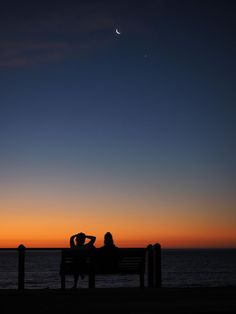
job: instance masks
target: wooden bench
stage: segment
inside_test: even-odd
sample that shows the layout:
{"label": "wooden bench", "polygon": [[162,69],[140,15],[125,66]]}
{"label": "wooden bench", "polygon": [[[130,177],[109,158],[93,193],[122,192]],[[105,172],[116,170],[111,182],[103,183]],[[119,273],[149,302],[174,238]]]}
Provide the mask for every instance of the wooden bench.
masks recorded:
{"label": "wooden bench", "polygon": [[[140,287],[143,288],[144,286],[144,280],[145,272],[146,268],[147,248],[117,248],[118,256],[117,264],[110,267],[105,265],[107,265],[105,260],[97,259],[96,257],[99,252],[99,249],[96,249],[94,255],[84,257],[83,254],[87,254],[87,252],[77,252],[78,268],[81,267],[80,258],[84,259],[83,266],[83,273],[89,276],[88,284],[89,288],[95,288],[95,276],[98,274],[118,274],[122,275],[127,274],[135,274],[139,275]],[[75,251],[70,249],[62,249],[61,254],[61,263],[60,267],[61,283],[61,288],[65,290],[66,284],[66,275],[73,275],[76,267]]]}

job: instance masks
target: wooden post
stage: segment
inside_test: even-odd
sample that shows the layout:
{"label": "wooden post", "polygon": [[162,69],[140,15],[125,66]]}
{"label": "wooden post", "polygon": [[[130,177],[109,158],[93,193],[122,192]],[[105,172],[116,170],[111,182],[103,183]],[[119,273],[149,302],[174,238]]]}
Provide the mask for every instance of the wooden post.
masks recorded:
{"label": "wooden post", "polygon": [[24,289],[25,281],[25,248],[23,244],[22,244],[18,246],[18,290],[22,290]]}
{"label": "wooden post", "polygon": [[154,287],[158,288],[162,287],[162,272],[161,267],[162,269],[161,260],[161,245],[158,243],[157,242],[154,246],[154,277],[155,275],[154,283]]}
{"label": "wooden post", "polygon": [[149,288],[153,287],[154,283],[154,278],[153,265],[154,267],[153,260],[153,247],[150,243],[150,245],[148,245],[147,250],[147,274],[148,286]]}
{"label": "wooden post", "polygon": [[66,285],[65,276],[65,268],[64,255],[64,251],[62,248],[61,253],[61,261],[60,268],[61,284],[61,289],[64,290],[65,290],[65,283]]}

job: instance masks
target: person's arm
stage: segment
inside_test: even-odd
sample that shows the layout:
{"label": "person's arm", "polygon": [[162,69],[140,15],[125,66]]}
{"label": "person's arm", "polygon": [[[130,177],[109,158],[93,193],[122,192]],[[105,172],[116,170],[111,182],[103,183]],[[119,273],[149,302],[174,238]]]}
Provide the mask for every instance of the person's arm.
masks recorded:
{"label": "person's arm", "polygon": [[77,234],[73,235],[70,237],[70,246],[71,248],[75,248],[76,246],[74,242],[75,237],[76,239]]}
{"label": "person's arm", "polygon": [[96,241],[96,237],[94,236],[92,236],[86,235],[86,238],[91,240],[86,244],[90,246],[94,245],[95,241]]}

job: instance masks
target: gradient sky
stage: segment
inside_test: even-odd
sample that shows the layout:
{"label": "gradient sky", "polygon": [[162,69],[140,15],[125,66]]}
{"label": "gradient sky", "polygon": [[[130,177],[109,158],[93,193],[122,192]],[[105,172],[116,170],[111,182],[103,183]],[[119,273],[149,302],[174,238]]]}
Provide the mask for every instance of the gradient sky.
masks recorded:
{"label": "gradient sky", "polygon": [[[104,232],[111,231],[118,246],[142,246],[159,241],[163,247],[236,247],[236,150],[235,137],[236,133],[235,40],[235,1],[206,0],[84,1],[9,1],[0,2],[0,247],[15,247],[22,243],[29,247],[52,246],[69,246],[69,236],[80,231],[97,236],[97,246],[102,243]],[[120,29],[121,35],[115,33],[116,28]]]}

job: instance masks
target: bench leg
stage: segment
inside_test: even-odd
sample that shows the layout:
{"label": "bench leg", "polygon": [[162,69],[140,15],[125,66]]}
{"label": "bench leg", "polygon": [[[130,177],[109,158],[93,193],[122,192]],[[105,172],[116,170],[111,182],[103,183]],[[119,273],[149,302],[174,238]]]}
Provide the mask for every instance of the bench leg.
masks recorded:
{"label": "bench leg", "polygon": [[144,272],[141,272],[140,275],[140,288],[144,288]]}
{"label": "bench leg", "polygon": [[65,290],[65,274],[62,274],[61,277],[61,289],[64,290]]}
{"label": "bench leg", "polygon": [[92,271],[90,274],[89,272],[89,281],[88,279],[89,283],[88,281],[89,287],[90,288],[95,288],[95,275]]}

